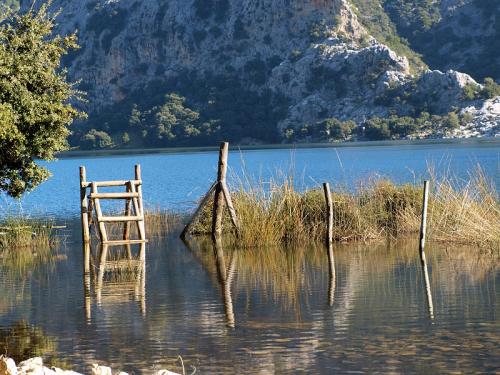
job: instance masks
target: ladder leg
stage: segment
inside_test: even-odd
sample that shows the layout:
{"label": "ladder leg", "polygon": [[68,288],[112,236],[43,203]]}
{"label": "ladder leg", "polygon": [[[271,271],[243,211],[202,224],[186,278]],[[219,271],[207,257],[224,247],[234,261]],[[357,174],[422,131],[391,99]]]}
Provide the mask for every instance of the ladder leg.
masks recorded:
{"label": "ladder leg", "polygon": [[[137,221],[137,225],[139,233],[139,239],[144,240],[145,240],[145,233],[144,218],[144,214],[142,210],[142,205],[139,204],[140,195],[139,194],[139,198],[132,198],[135,214],[136,216],[140,216],[141,218],[142,219]],[[132,192],[136,192],[135,190],[135,186],[133,185],[130,187],[132,188]]]}
{"label": "ladder leg", "polygon": [[[128,240],[130,236],[130,222],[125,222],[124,225],[123,240]],[[130,216],[131,214],[131,203],[132,205],[131,199],[126,199],[125,208],[125,216]],[[131,192],[132,191],[131,186],[133,184],[128,183],[127,186],[127,192]]]}
{"label": "ladder leg", "polygon": [[[102,212],[100,204],[99,198],[95,198],[94,201],[94,205],[96,210],[97,216],[97,221],[99,226],[99,230],[102,242],[107,242],[108,240],[105,224],[105,223],[101,221],[102,215],[103,217]],[[92,181],[91,186],[92,193],[98,193],[96,183]]]}

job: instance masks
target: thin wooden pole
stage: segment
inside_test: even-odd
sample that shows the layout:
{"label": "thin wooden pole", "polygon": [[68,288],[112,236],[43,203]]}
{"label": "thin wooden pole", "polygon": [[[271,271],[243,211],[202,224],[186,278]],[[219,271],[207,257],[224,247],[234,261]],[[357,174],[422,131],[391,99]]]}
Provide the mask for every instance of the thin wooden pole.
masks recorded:
{"label": "thin wooden pole", "polygon": [[324,183],[323,186],[326,203],[327,211],[327,229],[326,240],[327,244],[329,244],[333,242],[333,205],[332,201],[330,188],[329,183]]}
{"label": "thin wooden pole", "polygon": [[[134,189],[135,185],[134,187],[131,183],[131,188],[132,192],[136,192],[138,193],[138,198],[133,199],[133,203],[137,201],[138,205],[139,212],[136,212],[136,215],[141,216],[142,220],[138,222],[138,227],[141,240],[146,240],[145,222],[143,202],[142,191],[142,183],[136,186],[136,191]],[[136,180],[142,181],[141,172],[141,167],[138,163],[135,167],[135,176]]]}
{"label": "thin wooden pole", "polygon": [[424,184],[423,202],[422,213],[420,232],[420,239],[419,250],[422,254],[423,250],[424,252],[426,234],[427,218],[428,199],[429,197],[429,181],[425,179]]}
{"label": "thin wooden pole", "polygon": [[[137,185],[137,192],[139,195],[139,207],[141,211],[141,214],[143,214],[143,210],[142,191],[142,183]],[[138,163],[136,166],[135,164],[135,179],[139,181],[142,181],[141,176],[141,167]]]}
{"label": "thin wooden pole", "polygon": [[236,230],[237,236],[240,237],[240,228],[235,209],[234,208],[229,190],[225,181],[222,183],[222,188],[225,199],[225,201],[228,207],[230,215],[231,220]]}
{"label": "thin wooden pole", "polygon": [[90,254],[91,250],[90,246],[90,242],[84,242],[83,245],[83,256],[84,270],[84,274],[86,274],[90,273]]}
{"label": "thin wooden pole", "polygon": [[79,170],[80,174],[80,190],[81,212],[82,235],[82,239],[84,243],[88,243],[90,240],[89,222],[88,215],[88,209],[87,188],[83,186],[87,183],[86,178],[86,170],[84,166],[80,166]]}
{"label": "thin wooden pole", "polygon": [[214,203],[213,207],[212,226],[212,237],[214,240],[222,235],[222,225],[224,202],[223,190],[222,186],[226,179],[227,169],[228,148],[229,144],[226,142],[222,142],[220,147],[219,156],[218,168],[217,181],[217,185],[215,189]]}
{"label": "thin wooden pole", "polygon": [[208,202],[217,185],[217,182],[214,182],[211,186],[208,191],[202,199],[196,210],[191,218],[187,224],[184,228],[180,236],[180,238],[184,240],[186,238],[187,234],[189,234],[196,220]]}

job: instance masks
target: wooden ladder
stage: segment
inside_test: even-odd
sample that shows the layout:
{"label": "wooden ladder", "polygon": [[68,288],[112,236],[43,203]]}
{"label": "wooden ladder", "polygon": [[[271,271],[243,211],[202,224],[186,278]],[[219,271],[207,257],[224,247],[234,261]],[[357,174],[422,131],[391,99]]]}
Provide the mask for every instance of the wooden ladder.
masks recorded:
{"label": "wooden ladder", "polygon": [[[119,245],[138,244],[147,242],[145,232],[144,215],[142,197],[142,185],[140,165],[135,165],[135,179],[122,181],[96,181],[90,182],[86,181],[86,171],[84,166],[80,166],[81,213],[83,241],[85,243],[90,242],[90,227],[93,221],[92,213],[95,209],[95,219],[98,227],[100,238],[102,243],[108,245]],[[125,211],[123,216],[104,216],[101,207],[100,199],[125,199]],[[110,240],[106,228],[106,223],[116,223],[119,222],[124,222],[123,236],[123,240]],[[126,186],[126,192],[120,192],[104,193],[98,191],[98,187],[115,187],[117,186]],[[138,239],[130,239],[130,222],[135,222],[137,226]],[[86,191],[90,187],[90,194]]]}

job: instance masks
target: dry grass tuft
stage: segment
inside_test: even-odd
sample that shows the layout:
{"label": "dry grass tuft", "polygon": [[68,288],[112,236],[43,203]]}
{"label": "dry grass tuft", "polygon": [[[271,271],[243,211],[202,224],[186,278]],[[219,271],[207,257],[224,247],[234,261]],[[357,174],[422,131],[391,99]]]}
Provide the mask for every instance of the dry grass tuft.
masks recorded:
{"label": "dry grass tuft", "polygon": [[[248,187],[248,183],[240,184],[240,188],[233,192],[233,202],[241,224],[241,238],[238,245],[249,248],[307,243],[324,240],[326,235],[326,205],[322,189],[312,189],[301,192],[294,189],[293,178],[286,178],[280,183],[273,182],[263,183]],[[339,242],[380,240],[388,237],[397,238],[415,234],[419,231],[422,203],[422,184],[409,184],[397,185],[386,179],[374,179],[351,190],[339,188],[332,192],[334,211],[334,240]],[[428,236],[429,240],[465,244],[471,244],[484,248],[500,250],[500,201],[492,183],[490,183],[479,169],[465,182],[446,177],[432,180],[433,187],[429,204],[429,213]],[[211,206],[210,202],[205,208],[198,223],[193,227],[193,232],[199,234],[209,234],[211,226]],[[231,228],[228,215],[224,223],[225,228]]]}

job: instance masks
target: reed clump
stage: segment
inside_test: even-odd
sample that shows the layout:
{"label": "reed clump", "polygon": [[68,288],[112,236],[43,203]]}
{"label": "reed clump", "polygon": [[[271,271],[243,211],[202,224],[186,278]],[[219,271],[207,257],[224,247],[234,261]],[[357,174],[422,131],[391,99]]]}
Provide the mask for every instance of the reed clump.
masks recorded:
{"label": "reed clump", "polygon": [[[144,210],[145,227],[147,239],[161,239],[163,235],[171,233],[180,229],[185,219],[184,215],[159,208],[148,208]],[[124,229],[124,223],[107,223],[107,229],[110,239],[118,239],[122,238]],[[134,223],[130,223],[130,227],[129,238],[138,238],[137,227]],[[112,214],[115,215],[123,215],[123,211],[117,211]]]}
{"label": "reed clump", "polygon": [[[326,236],[326,206],[323,191],[319,188],[302,191],[295,190],[292,178],[287,178],[281,183],[262,183],[250,188],[240,188],[232,193],[232,198],[241,226],[239,245],[245,247],[261,247],[275,245],[309,243],[313,241],[324,241]],[[418,234],[420,225],[422,205],[422,183],[397,185],[388,179],[372,179],[353,188],[338,187],[333,190],[332,197],[334,212],[334,240],[339,242],[380,240],[388,237],[397,238]],[[428,239],[443,242],[478,245],[476,246],[500,250],[500,205],[498,196],[492,183],[489,183],[482,173],[476,172],[468,181],[446,178],[432,180],[433,187],[429,204],[428,227]],[[193,228],[193,232],[200,234],[210,233],[212,211],[210,202],[202,213],[199,221]],[[224,219],[224,228],[231,228],[228,214]]]}
{"label": "reed clump", "polygon": [[19,248],[50,248],[58,241],[53,228],[53,223],[49,220],[28,218],[21,216],[12,216],[14,217],[9,217],[0,222],[0,250]]}

